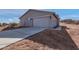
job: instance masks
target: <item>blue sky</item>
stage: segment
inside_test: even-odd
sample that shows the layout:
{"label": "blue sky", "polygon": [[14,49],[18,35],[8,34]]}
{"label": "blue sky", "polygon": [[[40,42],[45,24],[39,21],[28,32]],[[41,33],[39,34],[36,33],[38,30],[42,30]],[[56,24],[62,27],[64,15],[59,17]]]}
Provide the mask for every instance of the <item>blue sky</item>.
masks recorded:
{"label": "blue sky", "polygon": [[[7,22],[5,23],[14,22],[19,22],[19,19],[17,19],[27,11],[26,9],[0,9],[0,23]],[[66,18],[71,19],[79,20],[79,9],[46,9],[45,11],[57,12],[55,13],[59,15],[61,19],[68,19]]]}
{"label": "blue sky", "polygon": [[18,9],[0,9],[0,23],[7,22],[5,23],[15,22],[19,22],[19,17],[27,10],[22,9],[24,10]]}
{"label": "blue sky", "polygon": [[57,9],[59,10],[54,10],[58,15],[59,13],[60,18],[63,19],[68,19],[69,18],[70,19],[79,20],[79,9]]}

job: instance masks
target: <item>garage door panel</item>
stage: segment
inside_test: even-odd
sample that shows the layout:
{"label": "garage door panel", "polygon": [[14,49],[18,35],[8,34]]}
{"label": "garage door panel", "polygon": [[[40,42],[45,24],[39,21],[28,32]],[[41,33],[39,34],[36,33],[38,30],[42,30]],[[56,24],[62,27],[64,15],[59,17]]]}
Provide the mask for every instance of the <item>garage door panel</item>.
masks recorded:
{"label": "garage door panel", "polygon": [[50,18],[48,17],[43,17],[39,18],[34,18],[33,22],[33,26],[36,27],[48,27],[49,26],[49,22]]}

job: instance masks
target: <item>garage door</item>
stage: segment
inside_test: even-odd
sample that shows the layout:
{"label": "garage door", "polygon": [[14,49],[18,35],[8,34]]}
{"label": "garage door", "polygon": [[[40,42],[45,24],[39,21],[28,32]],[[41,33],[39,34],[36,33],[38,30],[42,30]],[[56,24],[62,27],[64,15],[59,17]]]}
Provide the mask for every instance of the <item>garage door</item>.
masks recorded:
{"label": "garage door", "polygon": [[33,26],[36,27],[49,27],[49,23],[50,17],[40,17],[38,18],[33,18]]}

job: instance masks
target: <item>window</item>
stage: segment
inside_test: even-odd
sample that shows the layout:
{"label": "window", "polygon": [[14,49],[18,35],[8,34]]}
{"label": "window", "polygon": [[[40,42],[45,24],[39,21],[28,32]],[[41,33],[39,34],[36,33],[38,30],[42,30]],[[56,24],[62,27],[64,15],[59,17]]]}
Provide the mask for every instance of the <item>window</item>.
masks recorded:
{"label": "window", "polygon": [[30,22],[32,23],[33,22],[33,18],[30,18]]}
{"label": "window", "polygon": [[51,15],[50,18],[51,20]]}

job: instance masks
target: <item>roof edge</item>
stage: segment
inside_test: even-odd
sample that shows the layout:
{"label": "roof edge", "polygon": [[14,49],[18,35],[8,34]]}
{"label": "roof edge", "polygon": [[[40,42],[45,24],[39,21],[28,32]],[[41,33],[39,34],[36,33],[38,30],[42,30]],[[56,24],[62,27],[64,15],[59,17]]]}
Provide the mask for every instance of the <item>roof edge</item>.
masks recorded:
{"label": "roof edge", "polygon": [[45,11],[33,9],[30,9],[26,12],[20,17],[18,18],[20,19],[26,14],[30,11],[39,11],[49,13],[53,14],[57,19],[58,21],[59,19],[58,15],[55,14],[55,12]]}
{"label": "roof edge", "polygon": [[30,9],[27,11],[21,16],[18,18],[20,19],[32,9]]}

